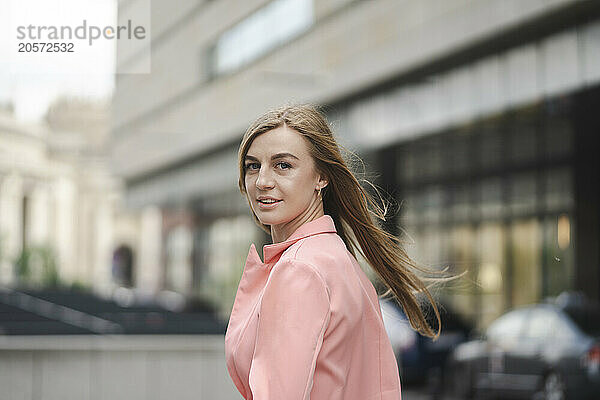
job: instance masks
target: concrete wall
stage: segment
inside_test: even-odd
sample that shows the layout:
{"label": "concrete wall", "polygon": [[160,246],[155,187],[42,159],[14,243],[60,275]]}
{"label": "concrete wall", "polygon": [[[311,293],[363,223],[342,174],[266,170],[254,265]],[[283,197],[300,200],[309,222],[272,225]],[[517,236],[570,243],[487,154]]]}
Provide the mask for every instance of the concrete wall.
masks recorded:
{"label": "concrete wall", "polygon": [[181,335],[173,336],[138,335],[132,336],[0,336],[0,399],[5,400],[86,400],[117,399],[137,400],[171,399],[186,400],[241,399],[227,372],[224,354],[224,337],[220,335]]}
{"label": "concrete wall", "polygon": [[[240,71],[205,83],[206,49],[215,42],[219,34],[264,4],[264,0],[241,2],[226,0],[206,3],[191,17],[184,20],[168,35],[152,39],[152,72],[148,74],[119,76],[115,92],[113,132],[113,158],[115,170],[127,177],[138,176],[192,155],[238,139],[248,123],[267,108],[288,101],[327,102],[345,97],[389,77],[398,75],[491,37],[499,36],[507,29],[524,24],[549,12],[578,3],[574,0],[444,0],[400,1],[392,0],[329,2],[315,1],[315,25],[300,37],[268,53]],[[161,7],[154,1],[152,7]]]}

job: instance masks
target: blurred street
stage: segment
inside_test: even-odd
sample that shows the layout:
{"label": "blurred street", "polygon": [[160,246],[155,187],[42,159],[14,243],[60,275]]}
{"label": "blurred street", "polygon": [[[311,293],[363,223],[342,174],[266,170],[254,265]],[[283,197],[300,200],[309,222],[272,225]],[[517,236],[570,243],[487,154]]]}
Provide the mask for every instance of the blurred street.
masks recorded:
{"label": "blurred street", "polygon": [[[276,210],[283,198],[259,201],[244,191],[247,166],[237,151],[253,120],[267,110],[286,104],[309,103],[319,107],[352,174],[385,212],[378,225],[402,244],[403,262],[461,278],[430,284],[441,321],[426,298],[418,306],[439,339],[434,341],[413,329],[402,304],[379,298],[384,326],[400,370],[403,400],[460,400],[474,393],[569,400],[597,399],[600,392],[600,77],[600,1],[596,0],[97,0],[1,0],[0,7],[0,107],[0,400],[93,400],[234,399],[238,391],[225,364],[225,336],[251,244],[264,261],[263,247],[275,241],[269,226],[287,225],[280,220],[262,226],[255,212],[257,204]],[[358,262],[380,296],[387,290],[380,273],[357,253]],[[436,395],[430,383],[443,376],[450,371],[453,386]],[[340,213],[324,189],[322,212]],[[346,185],[330,181],[330,193],[346,193]],[[273,171],[298,168],[290,163],[273,163]]]}
{"label": "blurred street", "polygon": [[427,392],[429,391],[427,387],[410,387],[402,389],[402,400],[462,400],[447,394],[440,396],[435,396]]}

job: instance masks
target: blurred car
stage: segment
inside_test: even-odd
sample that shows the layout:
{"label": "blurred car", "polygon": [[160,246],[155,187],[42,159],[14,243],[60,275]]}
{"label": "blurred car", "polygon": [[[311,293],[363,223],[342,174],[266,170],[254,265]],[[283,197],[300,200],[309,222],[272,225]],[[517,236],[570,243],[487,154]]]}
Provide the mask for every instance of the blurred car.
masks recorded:
{"label": "blurred car", "polygon": [[[392,345],[397,360],[402,383],[418,384],[427,382],[433,392],[441,389],[444,379],[444,364],[451,350],[457,345],[466,341],[471,330],[471,325],[465,322],[461,317],[446,306],[438,304],[442,325],[440,337],[435,341],[416,332],[411,326],[401,307],[394,301],[380,299],[380,303],[384,324]],[[431,326],[437,331],[437,320],[429,302],[423,302],[422,309]]]}
{"label": "blurred car", "polygon": [[567,399],[600,399],[600,306],[589,302],[580,294],[564,293],[551,302],[522,306],[506,313],[491,323],[485,335],[478,340],[469,341],[458,346],[448,359],[454,394],[460,398],[472,398],[476,394],[484,394],[502,398]]}

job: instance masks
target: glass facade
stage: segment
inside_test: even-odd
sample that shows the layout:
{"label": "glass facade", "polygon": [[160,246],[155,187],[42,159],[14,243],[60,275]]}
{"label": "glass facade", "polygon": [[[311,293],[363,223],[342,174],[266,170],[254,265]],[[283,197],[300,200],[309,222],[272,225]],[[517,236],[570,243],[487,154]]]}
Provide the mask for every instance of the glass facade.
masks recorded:
{"label": "glass facade", "polygon": [[442,291],[457,311],[483,328],[505,311],[516,306],[539,301],[548,296],[553,296],[574,286],[574,252],[572,236],[574,219],[573,156],[574,135],[570,114],[571,105],[567,97],[508,112],[399,145],[397,149],[396,175],[401,206],[398,218],[401,235],[405,236],[407,253],[418,262],[428,267],[439,269],[449,266],[453,273],[468,272],[464,278],[444,285]]}
{"label": "glass facade", "polygon": [[209,57],[211,76],[215,76],[228,73],[241,68],[277,46],[291,40],[311,27],[314,23],[314,13],[312,0],[275,0],[267,4],[221,34],[215,44],[209,51]]}

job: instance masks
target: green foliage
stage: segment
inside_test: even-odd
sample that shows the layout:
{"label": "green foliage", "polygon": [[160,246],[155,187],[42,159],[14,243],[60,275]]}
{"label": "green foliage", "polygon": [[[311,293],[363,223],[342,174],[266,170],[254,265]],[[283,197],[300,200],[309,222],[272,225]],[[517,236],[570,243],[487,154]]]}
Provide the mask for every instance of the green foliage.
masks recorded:
{"label": "green foliage", "polygon": [[90,292],[92,289],[90,285],[80,281],[75,281],[70,284],[70,290],[74,291],[83,292]]}
{"label": "green foliage", "polygon": [[55,253],[51,247],[42,245],[43,246],[33,246],[24,248],[14,262],[15,273],[18,283],[22,284],[49,287],[56,287],[60,285],[60,279],[58,273]]}

